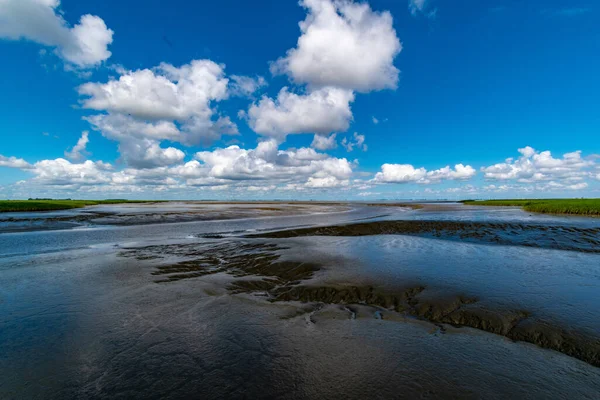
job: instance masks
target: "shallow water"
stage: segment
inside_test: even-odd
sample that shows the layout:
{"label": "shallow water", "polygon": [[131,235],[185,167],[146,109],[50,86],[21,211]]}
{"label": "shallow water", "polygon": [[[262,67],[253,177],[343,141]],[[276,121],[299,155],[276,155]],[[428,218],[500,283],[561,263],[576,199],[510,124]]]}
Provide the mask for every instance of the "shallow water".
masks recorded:
{"label": "shallow water", "polygon": [[[573,357],[477,329],[430,322],[423,318],[370,305],[269,301],[268,293],[258,289],[232,294],[231,283],[259,279],[250,271],[238,275],[225,267],[216,272],[194,264],[196,276],[156,284],[167,275],[156,275],[160,268],[209,257],[220,267],[230,262],[236,250],[247,243],[278,246],[277,254],[283,260],[313,262],[320,267],[302,278],[301,286],[365,285],[392,290],[420,285],[425,289],[417,297],[463,295],[477,298],[477,305],[502,310],[527,310],[530,319],[544,321],[560,328],[598,338],[600,330],[600,254],[529,247],[401,235],[347,237],[315,236],[277,239],[243,238],[248,234],[294,228],[397,219],[426,220],[501,221],[589,228],[600,227],[599,219],[531,215],[518,209],[462,208],[410,210],[396,207],[368,207],[360,205],[315,208],[316,214],[264,216],[257,212],[256,218],[118,226],[91,225],[81,228],[0,234],[0,398],[340,398],[596,398],[600,390],[600,369]],[[111,205],[111,213],[132,213]],[[157,212],[174,211],[164,203]],[[136,213],[147,214],[146,208],[136,205]],[[221,204],[219,212],[228,212]]]}

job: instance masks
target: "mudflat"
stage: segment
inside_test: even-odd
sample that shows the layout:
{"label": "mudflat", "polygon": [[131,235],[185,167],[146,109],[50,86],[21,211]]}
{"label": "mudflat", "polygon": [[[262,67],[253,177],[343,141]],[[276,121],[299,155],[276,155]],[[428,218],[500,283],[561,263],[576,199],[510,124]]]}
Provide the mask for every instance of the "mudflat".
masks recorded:
{"label": "mudflat", "polygon": [[[531,215],[521,210],[448,205],[332,204],[218,205],[218,211],[207,209],[203,220],[179,218],[176,223],[146,216],[152,213],[186,215],[181,204],[111,206],[108,218],[129,220],[128,224],[94,224],[50,230],[43,229],[0,234],[0,311],[3,326],[0,335],[6,353],[0,360],[0,398],[180,398],[201,395],[205,398],[315,398],[414,397],[437,398],[565,398],[593,398],[600,390],[600,223],[597,219]],[[132,214],[145,221],[133,224]]]}

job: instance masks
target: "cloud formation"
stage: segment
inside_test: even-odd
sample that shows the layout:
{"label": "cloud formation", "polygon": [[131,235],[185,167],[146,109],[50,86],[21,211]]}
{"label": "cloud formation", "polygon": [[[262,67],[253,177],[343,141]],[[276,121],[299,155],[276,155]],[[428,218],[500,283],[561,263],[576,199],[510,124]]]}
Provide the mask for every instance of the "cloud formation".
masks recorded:
{"label": "cloud formation", "polygon": [[70,150],[65,152],[65,157],[73,161],[81,161],[88,156],[87,150],[86,152],[86,147],[89,141],[89,132],[83,130],[82,135],[75,146]]}
{"label": "cloud formation", "polygon": [[271,65],[271,71],[275,74],[287,74],[294,83],[307,84],[313,88],[330,86],[362,92],[385,89],[396,89],[399,71],[393,64],[394,59],[401,50],[401,44],[393,27],[391,13],[373,11],[367,3],[356,3],[346,0],[303,0],[299,3],[309,11],[306,19],[300,23],[301,35],[295,48],[288,50],[286,56],[279,59]]}
{"label": "cloud formation", "polygon": [[337,147],[336,135],[335,133],[328,136],[322,135],[315,135],[311,144],[311,147],[321,151],[329,150],[333,149]]}
{"label": "cloud formation", "polygon": [[554,158],[549,150],[540,152],[529,146],[525,147],[517,150],[521,155],[518,159],[508,158],[502,163],[495,164],[481,169],[486,179],[490,180],[507,181],[511,180],[521,183],[532,183],[546,181],[578,182],[582,180],[586,177],[590,176],[589,168],[595,164],[592,160],[587,160],[581,157],[581,151],[577,151],[564,154],[562,158]]}
{"label": "cloud formation", "polygon": [[349,152],[353,151],[355,148],[359,150],[366,151],[368,150],[368,146],[364,143],[365,141],[365,135],[362,135],[357,132],[356,131],[351,139],[344,137],[341,143],[344,148]]}
{"label": "cloud formation", "polygon": [[30,169],[31,165],[23,159],[14,157],[8,157],[1,155],[0,156],[0,167],[4,167],[22,169]]}
{"label": "cloud formation", "polygon": [[[51,187],[57,190],[97,190],[117,192],[125,190],[131,192],[150,187],[154,190],[197,188],[205,187],[220,190],[234,190],[252,187],[251,191],[269,190],[306,190],[348,186],[353,172],[352,163],[344,158],[336,158],[309,148],[280,150],[276,141],[272,139],[260,142],[255,149],[243,149],[238,146],[231,146],[210,151],[197,152],[191,161],[183,162],[183,153],[174,148],[162,149],[151,144],[138,150],[132,149],[128,153],[140,152],[140,156],[135,158],[142,164],[135,167],[130,166],[121,170],[115,170],[111,164],[99,161],[72,162],[62,158],[39,161],[32,165],[20,159],[0,156],[0,165],[26,170],[34,175],[29,183],[41,187]],[[145,154],[149,164],[143,165]]]}
{"label": "cloud formation", "polygon": [[[160,146],[161,141],[166,140],[189,146],[201,144],[206,145],[220,139],[222,135],[238,135],[237,126],[226,116],[219,115],[215,108],[215,104],[230,97],[230,80],[225,76],[224,67],[209,60],[194,60],[190,63],[177,67],[163,62],[157,68],[132,71],[120,69],[118,79],[112,79],[104,83],[89,82],[79,86],[78,91],[82,98],[81,107],[104,112],[86,117],[87,121],[107,138],[118,142],[122,161],[135,168],[150,168],[175,164],[182,161],[185,155],[181,150],[173,147],[164,148]],[[252,90],[250,82],[238,76],[234,83],[236,90],[248,93]]]}
{"label": "cloud formation", "polygon": [[348,90],[332,87],[325,87],[306,94],[298,94],[290,92],[287,87],[283,87],[275,100],[264,95],[258,102],[251,105],[247,113],[248,124],[258,134],[284,140],[287,134],[312,133],[324,135],[334,132],[344,131],[348,129],[352,116],[350,104],[354,99],[354,94]]}
{"label": "cloud formation", "polygon": [[71,27],[63,17],[60,8],[60,0],[0,0],[0,38],[15,40],[26,39],[47,46],[55,48],[55,53],[68,63],[76,67],[83,68],[93,67],[108,59],[112,55],[108,48],[113,40],[113,32],[100,17],[88,14],[82,16],[77,24]]}
{"label": "cloud formation", "polygon": [[[220,136],[218,120],[214,121],[213,103],[228,99],[228,80],[225,76],[224,67],[209,60],[194,60],[189,64],[178,67],[164,63],[153,69],[145,69],[134,71],[123,71],[120,77],[104,83],[86,83],[78,87],[78,92],[83,97],[81,104],[85,108],[131,117],[140,121],[175,121],[181,124],[181,136],[171,138],[184,143],[195,144],[207,138],[211,139]],[[236,131],[230,122],[227,132]]]}
{"label": "cloud formation", "polygon": [[408,164],[383,164],[380,171],[375,175],[374,182],[381,183],[415,183],[424,184],[439,183],[446,180],[467,180],[473,178],[476,174],[476,170],[469,165],[457,164],[453,169],[448,166],[432,171],[427,171],[424,167],[416,168],[412,165]]}

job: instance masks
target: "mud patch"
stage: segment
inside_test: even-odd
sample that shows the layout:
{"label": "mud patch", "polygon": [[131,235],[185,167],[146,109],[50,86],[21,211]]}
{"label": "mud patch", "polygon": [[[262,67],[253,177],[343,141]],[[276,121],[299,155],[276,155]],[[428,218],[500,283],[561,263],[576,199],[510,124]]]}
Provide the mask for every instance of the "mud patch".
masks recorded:
{"label": "mud patch", "polygon": [[305,236],[359,236],[382,235],[406,235],[478,243],[520,246],[576,251],[590,253],[600,253],[600,228],[586,228],[557,225],[525,224],[524,223],[443,221],[423,220],[407,220],[403,221],[381,221],[334,226],[285,230],[246,236],[250,237],[275,238],[289,238]]}
{"label": "mud patch", "polygon": [[315,263],[281,260],[280,250],[286,249],[286,247],[270,243],[246,243],[236,241],[215,244],[207,243],[183,244],[148,246],[140,248],[125,249],[119,255],[125,257],[134,257],[140,260],[178,257],[184,259],[175,263],[157,266],[152,275],[165,277],[155,281],[159,283],[170,282],[224,272],[237,277],[259,276],[262,280],[240,280],[233,283],[230,289],[235,292],[262,290],[270,290],[276,287],[296,284],[311,277],[321,266]]}
{"label": "mud patch", "polygon": [[600,340],[564,330],[537,320],[528,312],[523,310],[494,310],[479,306],[477,299],[461,295],[421,300],[420,295],[426,289],[422,286],[405,289],[397,292],[381,291],[369,286],[363,287],[359,286],[341,287],[296,286],[292,288],[277,288],[271,292],[271,301],[298,301],[308,303],[335,304],[345,305],[345,309],[353,310],[349,306],[355,304],[374,307],[377,313],[376,317],[384,319],[385,312],[394,312],[421,319],[437,324],[447,324],[457,327],[469,327],[504,336],[513,340],[528,342],[544,348],[554,350],[579,359],[600,368]]}
{"label": "mud patch", "polygon": [[219,273],[226,273],[236,278],[227,287],[230,294],[250,294],[265,297],[268,302],[299,302],[307,305],[300,308],[299,315],[305,315],[308,323],[317,323],[313,313],[326,305],[340,305],[334,312],[336,318],[356,319],[359,314],[357,307],[369,307],[373,318],[396,320],[407,317],[421,319],[438,325],[443,334],[445,324],[457,327],[469,327],[504,336],[513,340],[527,342],[577,358],[600,368],[600,340],[559,328],[539,320],[525,310],[497,310],[484,307],[476,298],[464,295],[440,296],[422,286],[405,287],[392,290],[366,285],[336,284],[323,285],[307,282],[323,266],[319,264],[283,259],[281,253],[286,247],[274,243],[235,241],[150,246],[139,248],[125,249],[119,255],[143,260],[179,257],[181,261],[156,266],[152,275],[162,278],[155,281],[162,284]]}

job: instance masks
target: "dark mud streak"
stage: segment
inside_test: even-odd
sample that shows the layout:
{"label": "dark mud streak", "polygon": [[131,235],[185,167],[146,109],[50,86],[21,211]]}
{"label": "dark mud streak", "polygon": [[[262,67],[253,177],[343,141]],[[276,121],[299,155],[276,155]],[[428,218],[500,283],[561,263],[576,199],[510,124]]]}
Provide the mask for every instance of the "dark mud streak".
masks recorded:
{"label": "dark mud streak", "polygon": [[450,324],[456,327],[469,327],[504,336],[513,340],[528,342],[544,348],[554,350],[579,359],[600,368],[600,340],[564,330],[532,319],[530,313],[522,310],[510,311],[496,311],[477,306],[477,299],[460,296],[431,301],[419,300],[419,294],[424,291],[425,287],[413,287],[397,293],[381,292],[371,286],[331,287],[296,286],[292,288],[277,288],[270,292],[270,301],[298,301],[308,303],[340,304],[344,305],[359,304],[402,313],[434,323]]}
{"label": "dark mud streak", "polygon": [[158,266],[153,275],[166,277],[156,281],[157,283],[171,282],[183,279],[192,278],[224,272],[236,277],[259,276],[264,278],[258,281],[250,280],[241,280],[235,283],[239,286],[239,291],[247,291],[251,289],[269,290],[278,286],[293,285],[312,277],[313,273],[320,269],[319,265],[313,263],[297,262],[281,260],[277,251],[287,249],[285,247],[270,243],[250,243],[229,242],[216,244],[197,244],[150,246],[132,249],[126,249],[120,253],[121,256],[134,257],[140,260],[159,259],[168,256],[178,256],[186,259],[177,263]]}
{"label": "dark mud streak", "polygon": [[176,256],[186,258],[178,263],[157,266],[152,275],[165,277],[155,282],[165,283],[219,273],[226,273],[238,278],[229,285],[228,290],[233,294],[247,293],[266,296],[269,302],[296,301],[312,305],[307,310],[311,312],[325,304],[340,304],[352,310],[351,305],[365,305],[373,307],[379,311],[400,313],[437,324],[448,324],[458,327],[469,327],[504,336],[513,340],[527,342],[577,358],[600,368],[600,340],[565,330],[532,318],[529,312],[522,310],[493,310],[480,306],[477,299],[461,295],[430,300],[421,298],[426,287],[422,286],[403,288],[396,291],[381,290],[372,286],[354,286],[344,285],[314,286],[301,283],[312,277],[322,266],[317,264],[286,260],[282,260],[278,251],[286,248],[273,243],[240,242],[149,246],[124,250],[119,255],[145,260]]}
{"label": "dark mud streak", "polygon": [[246,236],[247,237],[276,238],[290,238],[306,236],[359,236],[382,235],[405,235],[453,240],[468,242],[518,246],[565,250],[592,253],[600,253],[600,228],[587,228],[500,222],[495,223],[491,222],[438,221],[426,220],[407,220],[405,221],[380,221],[334,226],[285,230]]}

